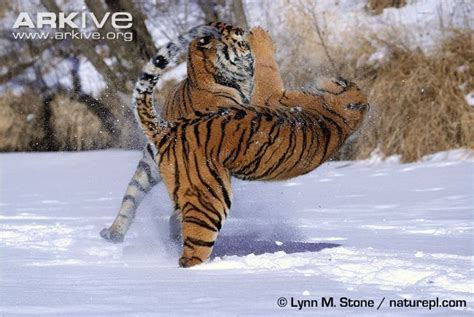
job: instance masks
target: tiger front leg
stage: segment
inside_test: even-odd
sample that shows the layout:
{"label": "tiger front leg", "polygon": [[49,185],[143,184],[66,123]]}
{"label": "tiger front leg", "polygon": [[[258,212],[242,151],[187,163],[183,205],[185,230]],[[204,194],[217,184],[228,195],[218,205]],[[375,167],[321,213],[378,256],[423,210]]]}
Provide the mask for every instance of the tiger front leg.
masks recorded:
{"label": "tiger front leg", "polygon": [[260,27],[255,27],[251,29],[248,39],[253,53],[255,57],[255,62],[254,85],[251,100],[251,104],[264,105],[266,100],[272,96],[276,96],[280,95],[284,89],[283,81],[281,77],[275,54],[275,47],[273,42],[269,33]]}

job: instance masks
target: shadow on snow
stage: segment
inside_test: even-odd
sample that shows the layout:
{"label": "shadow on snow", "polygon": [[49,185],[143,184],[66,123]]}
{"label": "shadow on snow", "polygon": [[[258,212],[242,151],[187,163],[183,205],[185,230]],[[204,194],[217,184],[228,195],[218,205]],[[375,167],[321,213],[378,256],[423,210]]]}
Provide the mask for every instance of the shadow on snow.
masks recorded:
{"label": "shadow on snow", "polygon": [[280,240],[279,242],[268,240],[261,240],[251,237],[241,235],[243,236],[222,236],[217,239],[212,253],[211,258],[218,257],[235,255],[236,256],[243,256],[251,254],[259,255],[266,253],[274,253],[279,251],[283,251],[288,254],[302,252],[317,252],[327,248],[332,248],[340,246],[340,244],[330,243],[316,243],[310,242],[288,241]]}

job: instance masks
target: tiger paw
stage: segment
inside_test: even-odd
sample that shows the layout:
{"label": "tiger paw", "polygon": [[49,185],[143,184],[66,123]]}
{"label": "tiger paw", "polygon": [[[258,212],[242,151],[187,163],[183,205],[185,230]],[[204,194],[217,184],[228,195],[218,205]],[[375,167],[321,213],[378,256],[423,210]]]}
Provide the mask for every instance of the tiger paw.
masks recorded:
{"label": "tiger paw", "polygon": [[272,54],[275,52],[275,48],[271,37],[269,33],[262,28],[260,27],[255,27],[250,30],[250,34],[248,38],[248,40],[250,43],[253,51],[262,52],[271,52]]}
{"label": "tiger paw", "polygon": [[122,243],[124,239],[124,234],[111,230],[113,229],[107,228],[105,228],[101,230],[100,235],[103,238],[108,241],[112,243]]}
{"label": "tiger paw", "polygon": [[204,262],[199,258],[194,256],[189,258],[187,257],[181,257],[179,261],[179,266],[184,268],[188,268],[202,263]]}

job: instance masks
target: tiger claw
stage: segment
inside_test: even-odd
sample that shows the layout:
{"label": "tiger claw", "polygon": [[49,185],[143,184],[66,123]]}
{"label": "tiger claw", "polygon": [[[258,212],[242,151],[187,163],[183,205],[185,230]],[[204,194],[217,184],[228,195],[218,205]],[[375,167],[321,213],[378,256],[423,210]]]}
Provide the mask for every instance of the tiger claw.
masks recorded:
{"label": "tiger claw", "polygon": [[122,243],[124,240],[124,235],[121,233],[116,232],[112,230],[109,228],[105,228],[101,230],[100,235],[103,238],[108,241],[112,243]]}

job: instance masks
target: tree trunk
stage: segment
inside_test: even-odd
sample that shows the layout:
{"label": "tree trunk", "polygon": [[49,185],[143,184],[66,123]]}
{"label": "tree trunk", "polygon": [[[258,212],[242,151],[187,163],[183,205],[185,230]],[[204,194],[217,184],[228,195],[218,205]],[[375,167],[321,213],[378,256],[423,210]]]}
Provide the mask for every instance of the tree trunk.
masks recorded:
{"label": "tree trunk", "polygon": [[248,29],[248,23],[246,17],[244,8],[242,0],[233,0],[233,8],[235,21],[241,28]]}

